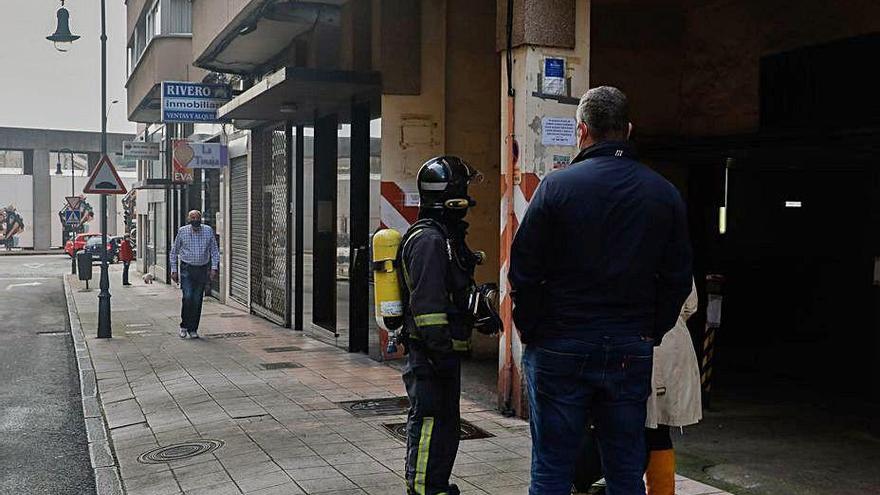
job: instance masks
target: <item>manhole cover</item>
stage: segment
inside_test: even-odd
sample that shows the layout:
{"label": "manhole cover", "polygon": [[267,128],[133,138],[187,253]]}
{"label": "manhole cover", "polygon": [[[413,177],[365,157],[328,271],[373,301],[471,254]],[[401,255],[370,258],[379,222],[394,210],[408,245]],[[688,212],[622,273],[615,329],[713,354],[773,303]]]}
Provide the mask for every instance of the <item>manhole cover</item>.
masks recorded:
{"label": "manhole cover", "polygon": [[270,353],[280,353],[285,352],[300,351],[301,348],[294,346],[285,346],[281,347],[274,347],[264,348],[264,351]]}
{"label": "manhole cover", "polygon": [[37,335],[50,336],[59,336],[68,335],[69,333],[70,332],[62,331],[40,331],[42,332],[37,332]]}
{"label": "manhole cover", "polygon": [[229,338],[237,338],[248,337],[253,335],[252,333],[244,332],[229,332],[227,333],[222,333],[206,334],[205,337],[214,339]]}
{"label": "manhole cover", "polygon": [[[460,440],[469,440],[490,438],[495,436],[472,424],[465,420],[460,420]],[[396,438],[406,443],[406,423],[389,423],[381,425]]]}
{"label": "manhole cover", "polygon": [[140,455],[137,460],[142,463],[147,464],[156,464],[170,462],[189,458],[213,452],[223,446],[224,442],[217,440],[199,440],[188,442],[180,443],[154,449]]}
{"label": "manhole cover", "polygon": [[407,397],[395,397],[391,398],[369,399],[364,400],[340,402],[339,406],[353,415],[357,417],[378,416],[386,416],[406,414],[410,405]]}
{"label": "manhole cover", "polygon": [[275,362],[273,363],[263,363],[260,365],[263,369],[268,370],[287,369],[302,368],[301,364],[293,362]]}

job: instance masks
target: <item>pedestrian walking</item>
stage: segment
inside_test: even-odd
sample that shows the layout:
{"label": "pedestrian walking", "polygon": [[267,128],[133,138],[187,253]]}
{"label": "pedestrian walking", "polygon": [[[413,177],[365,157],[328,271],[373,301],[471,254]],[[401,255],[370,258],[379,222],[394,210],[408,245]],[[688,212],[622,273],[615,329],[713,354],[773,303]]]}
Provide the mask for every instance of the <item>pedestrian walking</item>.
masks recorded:
{"label": "pedestrian walking", "polygon": [[458,157],[444,156],[429,160],[419,170],[417,178],[420,201],[419,220],[412,225],[402,238],[398,257],[402,270],[401,283],[404,305],[404,326],[405,344],[408,354],[403,377],[410,403],[407,425],[407,448],[405,474],[408,495],[458,495],[459,489],[449,481],[458,450],[460,433],[460,390],[461,386],[460,353],[468,352],[471,334],[476,322],[497,321],[494,325],[476,327],[483,333],[492,334],[500,330],[500,320],[481,314],[482,306],[471,307],[475,292],[474,271],[481,258],[466,245],[467,223],[463,221],[468,209],[476,204],[468,194],[468,186],[478,173]]}
{"label": "pedestrian walking", "polygon": [[[698,310],[698,298],[696,289],[693,285],[691,292],[684,304],[676,324],[663,337],[660,345],[654,348],[654,357],[652,377],[652,393],[647,401],[645,435],[648,453],[648,461],[645,475],[647,495],[675,495],[675,457],[672,436],[672,428],[680,428],[698,423],[702,418],[701,387],[699,366],[691,336],[687,326],[688,319]],[[587,435],[576,467],[574,484],[577,493],[586,493],[591,485],[603,477],[599,454],[594,441],[595,433],[591,430]]]}
{"label": "pedestrian walking", "polygon": [[134,259],[134,255],[130,240],[131,240],[130,234],[126,234],[120,243],[119,250],[119,260],[123,262],[123,271],[122,280],[123,286],[129,286],[133,285],[129,281],[129,274],[130,264]]}
{"label": "pedestrian walking", "polygon": [[678,191],[665,179],[637,161],[633,147],[627,141],[632,130],[626,96],[615,87],[594,87],[581,98],[577,111],[577,141],[581,150],[570,167],[545,177],[534,196],[513,243],[509,276],[515,305],[514,320],[526,347],[522,361],[528,389],[533,447],[530,495],[569,495],[578,451],[591,417],[602,459],[609,493],[616,495],[644,495],[646,402],[651,392],[653,348],[672,327],[691,288],[692,270],[685,207]]}
{"label": "pedestrian walking", "polygon": [[193,210],[188,213],[188,223],[179,229],[170,253],[171,279],[181,284],[182,294],[181,322],[179,332],[180,338],[198,338],[198,330],[204,293],[209,280],[216,278],[219,266],[219,251],[213,229],[209,226],[203,225],[201,211]]}

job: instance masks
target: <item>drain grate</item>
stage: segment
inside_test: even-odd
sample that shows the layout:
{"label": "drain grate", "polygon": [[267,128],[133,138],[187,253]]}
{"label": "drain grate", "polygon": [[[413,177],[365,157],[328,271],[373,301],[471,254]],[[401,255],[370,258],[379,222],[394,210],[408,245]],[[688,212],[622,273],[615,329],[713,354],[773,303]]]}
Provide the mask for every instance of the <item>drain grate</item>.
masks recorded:
{"label": "drain grate", "polygon": [[285,346],[281,347],[271,347],[262,349],[266,352],[271,353],[280,353],[285,352],[300,351],[301,348],[294,346]]}
{"label": "drain grate", "polygon": [[271,363],[261,363],[261,367],[266,370],[289,369],[302,368],[301,364],[293,362],[275,362]]}
{"label": "drain grate", "polygon": [[406,414],[410,405],[407,397],[391,397],[393,398],[370,399],[362,400],[341,402],[337,404],[355,417],[388,416]]}
{"label": "drain grate", "polygon": [[[465,420],[460,420],[460,440],[470,440],[490,438],[495,436],[476,426]],[[390,423],[381,425],[396,438],[401,441],[406,442],[407,437],[406,432],[406,423]]]}
{"label": "drain grate", "polygon": [[223,441],[215,440],[196,440],[198,441],[185,442],[157,448],[141,454],[138,458],[138,462],[145,464],[156,464],[176,461],[186,459],[213,452],[225,445]]}
{"label": "drain grate", "polygon": [[226,333],[221,333],[205,334],[205,337],[214,339],[233,338],[239,338],[253,336],[253,333],[243,332],[230,332]]}
{"label": "drain grate", "polygon": [[40,331],[42,332],[37,332],[37,335],[48,336],[60,336],[69,335],[69,332],[65,331]]}

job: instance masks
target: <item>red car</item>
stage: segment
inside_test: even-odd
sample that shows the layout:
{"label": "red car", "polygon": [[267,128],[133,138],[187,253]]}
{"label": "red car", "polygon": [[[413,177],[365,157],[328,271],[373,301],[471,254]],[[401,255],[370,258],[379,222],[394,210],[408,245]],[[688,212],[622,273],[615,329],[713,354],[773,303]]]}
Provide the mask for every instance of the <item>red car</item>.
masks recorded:
{"label": "red car", "polygon": [[85,246],[89,238],[102,235],[99,233],[88,233],[84,234],[78,234],[73,241],[69,240],[65,243],[64,251],[71,257],[73,257],[77,251],[82,250]]}

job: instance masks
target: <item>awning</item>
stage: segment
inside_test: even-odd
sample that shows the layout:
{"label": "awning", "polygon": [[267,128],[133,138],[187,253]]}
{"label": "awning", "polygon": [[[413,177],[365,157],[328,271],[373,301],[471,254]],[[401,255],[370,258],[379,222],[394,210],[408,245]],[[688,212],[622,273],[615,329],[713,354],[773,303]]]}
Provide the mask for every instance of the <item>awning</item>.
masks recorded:
{"label": "awning", "polygon": [[340,122],[348,122],[352,103],[369,103],[371,110],[371,118],[379,117],[381,90],[381,75],[377,72],[361,72],[285,67],[265,78],[219,109],[218,117],[225,120],[232,119],[262,121],[289,121],[299,125],[312,125],[316,116],[337,112]]}

